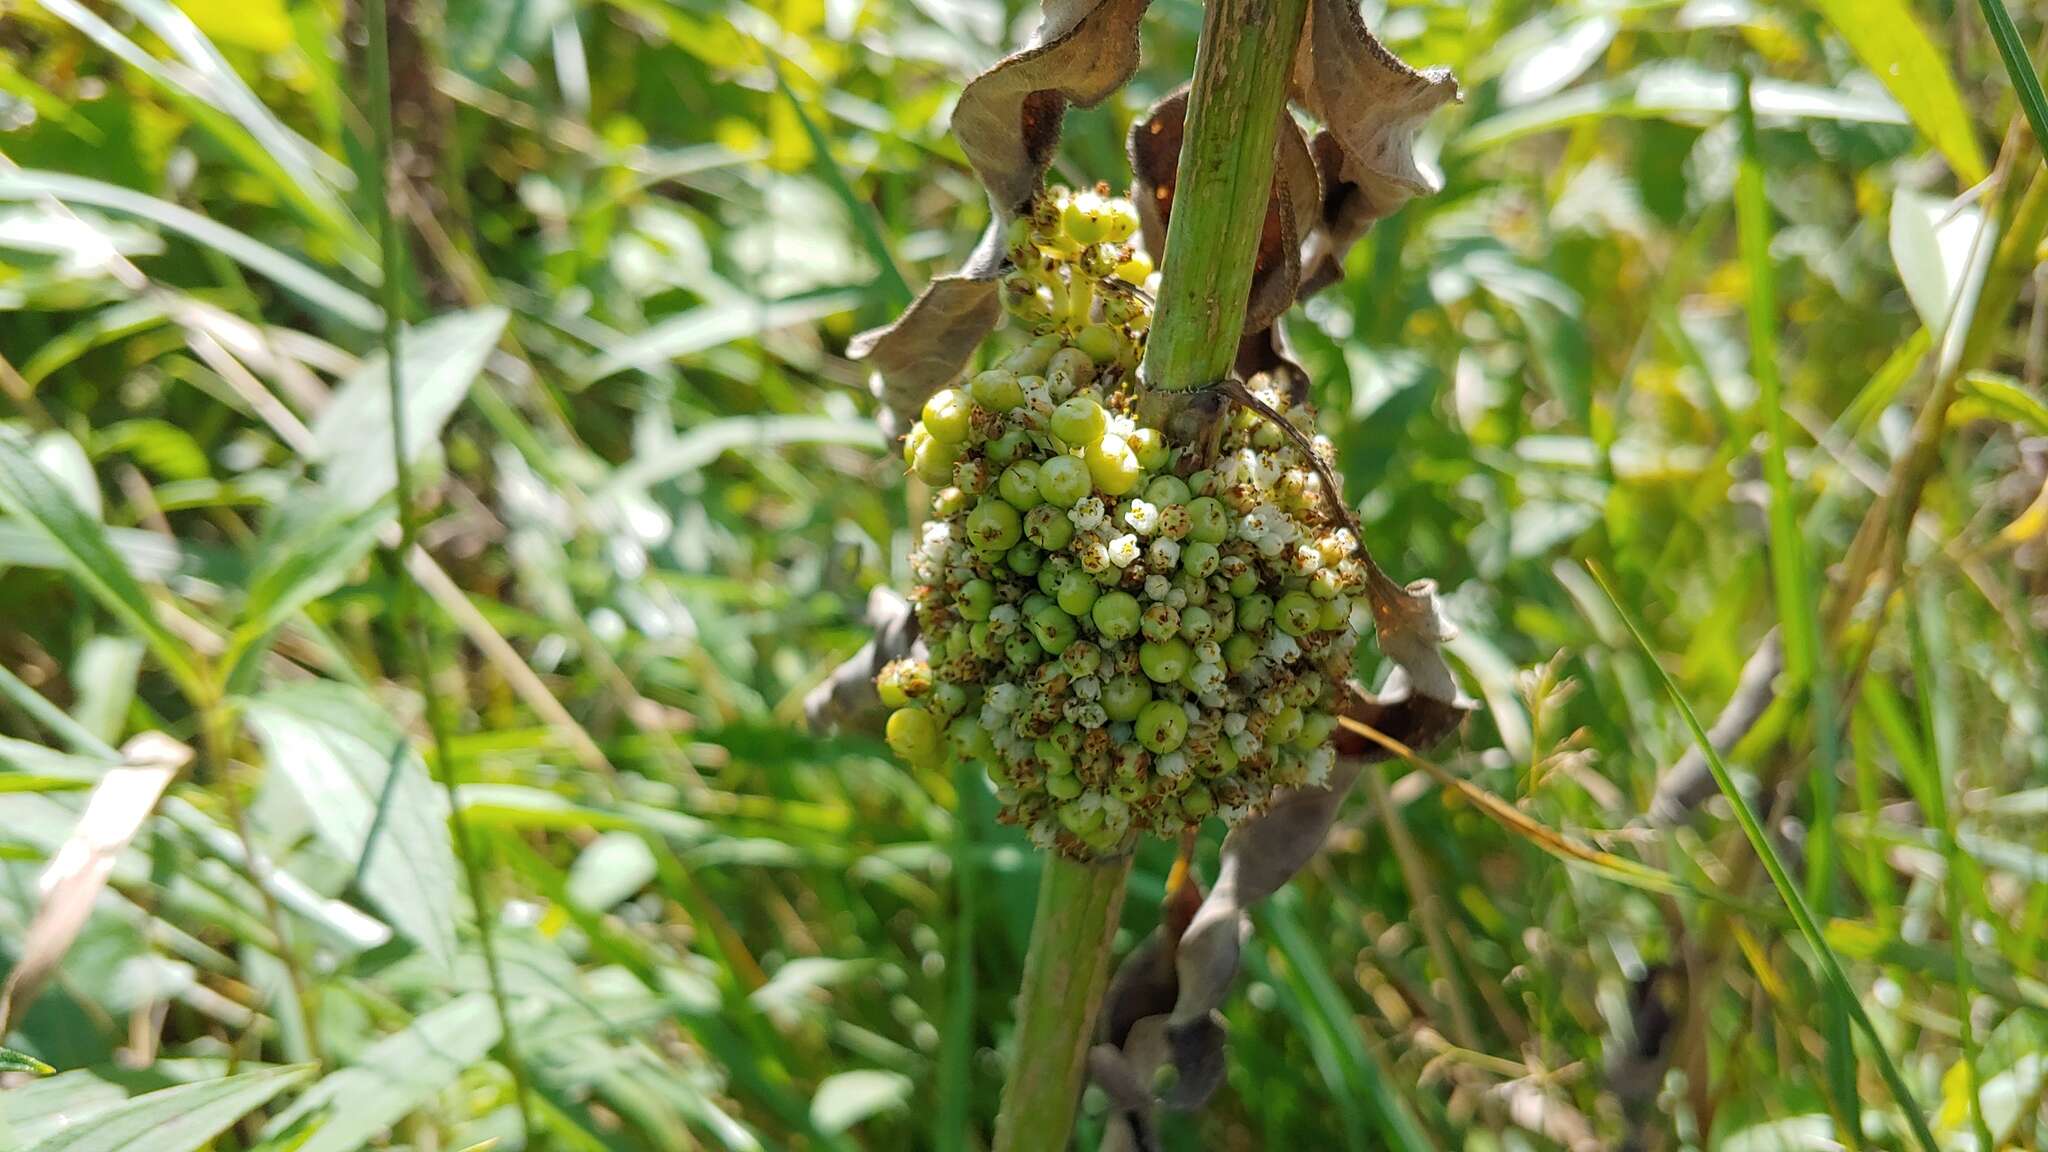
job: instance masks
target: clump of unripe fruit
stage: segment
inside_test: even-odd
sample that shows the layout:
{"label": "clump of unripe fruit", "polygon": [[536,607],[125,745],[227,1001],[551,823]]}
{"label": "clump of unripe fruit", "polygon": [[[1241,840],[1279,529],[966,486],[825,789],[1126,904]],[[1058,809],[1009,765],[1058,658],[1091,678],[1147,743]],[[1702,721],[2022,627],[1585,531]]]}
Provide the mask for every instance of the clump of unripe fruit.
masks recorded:
{"label": "clump of unripe fruit", "polygon": [[[984,766],[996,786],[1004,821],[1026,826],[1037,843],[1080,858],[1121,850],[1139,831],[1171,837],[1215,814],[1233,822],[1264,807],[1276,788],[1321,783],[1333,764],[1334,699],[1350,668],[1353,606],[1367,580],[1354,538],[1332,512],[1320,475],[1286,433],[1249,408],[1234,407],[1209,467],[1136,420],[1136,373],[1150,316],[1149,298],[1136,289],[1151,273],[1150,261],[1127,244],[1138,226],[1133,205],[1097,191],[1047,190],[1011,228],[1005,309],[1031,336],[994,366],[932,396],[903,442],[906,466],[936,491],[912,562],[913,596],[929,659],[894,661],[878,677],[891,749],[917,767],[960,756]],[[1259,397],[1312,435],[1313,410],[1265,391]]]}

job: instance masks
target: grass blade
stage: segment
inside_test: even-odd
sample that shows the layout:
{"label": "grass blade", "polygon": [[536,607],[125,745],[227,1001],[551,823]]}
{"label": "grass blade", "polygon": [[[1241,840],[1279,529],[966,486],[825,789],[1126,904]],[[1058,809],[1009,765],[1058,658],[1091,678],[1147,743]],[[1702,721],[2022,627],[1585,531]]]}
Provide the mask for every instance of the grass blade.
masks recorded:
{"label": "grass blade", "polygon": [[1979,4],[2039,147],[2048,148],[2048,94],[2044,94],[2042,83],[2032,66],[2026,49],[2002,0],[1979,0]]}
{"label": "grass blade", "polygon": [[1702,752],[1717,785],[1807,943],[1821,982],[1841,996],[1845,1007],[1870,1044],[1874,1062],[1924,1152],[1940,1152],[1923,1111],[1890,1056],[1849,981],[1839,959],[1822,932],[1806,900],[1775,849],[1756,814],[1713,747],[1703,725],[1674,680],[1659,661],[1634,616],[1623,605],[1604,572],[1594,566],[1591,573],[1680,714]]}

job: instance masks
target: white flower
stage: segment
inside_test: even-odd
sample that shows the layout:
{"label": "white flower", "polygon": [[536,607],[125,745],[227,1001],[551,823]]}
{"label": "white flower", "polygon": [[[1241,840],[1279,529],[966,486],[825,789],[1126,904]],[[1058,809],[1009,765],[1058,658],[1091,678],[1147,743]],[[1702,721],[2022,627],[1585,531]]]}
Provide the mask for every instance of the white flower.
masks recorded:
{"label": "white flower", "polygon": [[1092,701],[1099,697],[1101,690],[1100,680],[1094,676],[1084,676],[1074,680],[1070,686],[1074,694],[1084,700]]}
{"label": "white flower", "polygon": [[1136,536],[1130,533],[1114,538],[1108,545],[1109,560],[1119,569],[1126,568],[1138,558],[1140,551]]}
{"label": "white flower", "polygon": [[1142,499],[1133,499],[1127,503],[1123,516],[1124,522],[1140,535],[1149,535],[1157,529],[1159,521],[1159,513],[1157,507]]}
{"label": "white flower", "polygon": [[1228,712],[1223,719],[1223,729],[1227,736],[1235,736],[1245,730],[1248,722],[1247,716],[1239,712]]}
{"label": "white flower", "polygon": [[1193,647],[1193,651],[1198,662],[1204,663],[1223,664],[1224,660],[1220,643],[1213,639],[1198,641]]}
{"label": "white flower", "polygon": [[1181,548],[1179,544],[1169,539],[1162,538],[1153,541],[1148,550],[1150,563],[1157,568],[1171,570],[1178,565],[1181,554]]}
{"label": "white flower", "polygon": [[1092,531],[1103,526],[1108,516],[1102,500],[1098,497],[1091,495],[1085,497],[1068,512],[1068,516],[1078,531]]}
{"label": "white flower", "polygon": [[1127,415],[1119,414],[1111,414],[1108,419],[1107,426],[1108,434],[1128,439],[1136,432],[1137,426],[1134,420]]}
{"label": "white flower", "polygon": [[1197,692],[1205,693],[1221,691],[1227,681],[1224,667],[1217,663],[1204,662],[1196,664],[1189,679]]}
{"label": "white flower", "polygon": [[1106,712],[1102,704],[1083,700],[1070,700],[1064,708],[1064,714],[1067,719],[1085,729],[1099,728],[1108,721]]}
{"label": "white flower", "polygon": [[1283,664],[1291,663],[1301,655],[1301,649],[1295,638],[1275,628],[1271,633],[1263,649],[1263,654],[1275,662]]}
{"label": "white flower", "polygon": [[985,699],[987,706],[995,710],[998,715],[1006,716],[1015,712],[1025,702],[1026,694],[1019,685],[1009,682],[1003,682],[992,685],[988,690]]}
{"label": "white flower", "polygon": [[1185,590],[1174,586],[1165,597],[1165,602],[1176,609],[1186,608],[1188,601],[1188,596]]}
{"label": "white flower", "polygon": [[1334,762],[1334,749],[1326,744],[1316,748],[1305,756],[1306,782],[1311,786],[1320,787],[1326,785]]}
{"label": "white flower", "polygon": [[1146,599],[1154,601],[1166,600],[1173,590],[1170,580],[1163,575],[1155,574],[1146,577],[1143,590]]}
{"label": "white flower", "polygon": [[1187,772],[1188,768],[1185,754],[1177,749],[1158,758],[1154,765],[1155,770],[1159,775],[1171,779],[1180,777]]}
{"label": "white flower", "polygon": [[1240,758],[1248,758],[1256,755],[1262,749],[1262,742],[1259,737],[1247,730],[1234,734],[1229,737],[1231,748]]}

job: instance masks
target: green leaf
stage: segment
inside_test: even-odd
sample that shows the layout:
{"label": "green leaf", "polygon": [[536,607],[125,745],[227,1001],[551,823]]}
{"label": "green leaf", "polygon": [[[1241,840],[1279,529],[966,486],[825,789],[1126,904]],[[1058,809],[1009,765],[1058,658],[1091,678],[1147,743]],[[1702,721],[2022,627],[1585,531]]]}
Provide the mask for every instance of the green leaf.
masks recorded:
{"label": "green leaf", "polygon": [[[456,951],[457,866],[450,839],[447,800],[404,735],[363,691],[332,682],[310,682],[277,687],[247,702],[247,719],[264,747],[269,765],[301,795],[320,840],[345,861],[367,860],[359,869],[361,889],[397,928],[443,965],[452,965]],[[380,819],[379,803],[392,772],[399,773]]]}
{"label": "green leaf", "polygon": [[117,1086],[84,1070],[61,1073],[0,1093],[0,1148],[28,1148],[58,1132],[78,1125],[96,1115],[124,1103],[127,1095]]}
{"label": "green leaf", "polygon": [[606,911],[633,895],[654,879],[658,863],[643,837],[627,832],[614,831],[601,834],[579,853],[568,874],[567,885],[569,895],[580,906],[596,911]]}
{"label": "green leaf", "polygon": [[25,1072],[40,1076],[52,1075],[56,1070],[32,1056],[0,1045],[0,1072]]}
{"label": "green leaf", "polygon": [[870,1069],[860,1069],[831,1075],[820,1083],[811,1103],[811,1119],[817,1128],[828,1134],[839,1133],[872,1116],[904,1107],[912,1092],[912,1080],[900,1073]]}
{"label": "green leaf", "polygon": [[73,500],[62,484],[37,462],[28,441],[15,429],[0,425],[0,509],[31,524],[59,548],[70,571],[101,604],[145,639],[168,671],[190,690],[200,684],[200,678],[182,643],[158,620],[154,604],[110,543],[103,527]]}
{"label": "green leaf", "polygon": [[148,1093],[96,1114],[41,1141],[28,1152],[169,1152],[198,1152],[233,1123],[312,1073],[309,1066],[284,1066],[219,1079],[181,1085]]}
{"label": "green leaf", "polygon": [[310,305],[362,330],[380,327],[382,311],[370,301],[275,248],[175,204],[97,180],[55,172],[21,169],[0,172],[0,201],[31,201],[47,195],[68,204],[85,204],[141,218],[178,233],[265,276]]}
{"label": "green leaf", "polygon": [[736,416],[704,422],[657,448],[637,453],[633,460],[614,474],[607,487],[614,492],[643,489],[693,472],[709,464],[727,451],[765,448],[794,443],[830,443],[884,449],[887,442],[879,428],[870,422],[810,416]]}
{"label": "green leaf", "polygon": [[1983,219],[1982,209],[1973,205],[1956,205],[1947,200],[1901,190],[1895,193],[1889,220],[1889,242],[1893,259],[1914,308],[1939,345],[1947,331],[1952,314],[1957,314],[1966,287],[1973,249],[1990,249],[1992,237],[1988,236],[1980,243],[1977,238]]}
{"label": "green leaf", "polygon": [[309,1119],[317,1125],[294,1152],[354,1152],[433,1098],[490,1051],[502,1034],[490,997],[474,992],[417,1018],[407,1029],[387,1037],[362,1051],[351,1066],[324,1077],[270,1123],[263,1135],[271,1139]]}
{"label": "green leaf", "polygon": [[290,496],[256,543],[256,564],[224,661],[233,683],[247,661],[262,654],[275,631],[308,604],[334,591],[376,543],[376,533],[390,518],[390,509],[381,503],[365,508],[329,489],[305,489]]}
{"label": "green leaf", "polygon": [[1989,372],[1970,372],[1960,380],[1960,397],[1951,408],[1949,419],[1953,425],[1977,419],[1995,419],[2017,424],[2033,435],[2048,435],[2048,405],[2011,377]]}
{"label": "green leaf", "polygon": [[660,322],[599,356],[578,376],[585,385],[629,369],[646,370],[663,363],[702,352],[776,328],[806,323],[855,307],[862,295],[858,290],[842,288],[769,302],[742,297],[704,304]]}
{"label": "green leaf", "polygon": [[2044,93],[2043,86],[2003,0],[1980,0],[1980,8],[1992,33],[2003,63],[2019,97],[2019,101],[2035,135],[2037,148],[2048,148],[2048,93]]}
{"label": "green leaf", "polygon": [[[509,314],[501,308],[491,307],[445,315],[403,332],[400,378],[407,396],[404,416],[407,457],[414,461],[433,445],[477,378],[504,331]],[[381,352],[371,357],[349,378],[312,426],[315,442],[311,458],[322,467],[323,483],[355,508],[367,507],[391,492],[395,484],[387,362]]]}
{"label": "green leaf", "polygon": [[1963,184],[1972,185],[1983,179],[1988,171],[1970,116],[1945,59],[1914,16],[1905,0],[1813,0],[1815,6],[1848,44],[1859,61],[1872,72],[1900,104],[1924,137],[1942,153]]}

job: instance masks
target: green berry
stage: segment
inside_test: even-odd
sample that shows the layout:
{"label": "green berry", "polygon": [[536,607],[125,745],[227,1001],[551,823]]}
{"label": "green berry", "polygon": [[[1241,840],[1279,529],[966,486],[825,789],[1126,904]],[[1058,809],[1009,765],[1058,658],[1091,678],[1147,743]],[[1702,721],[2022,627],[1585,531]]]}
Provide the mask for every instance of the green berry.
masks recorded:
{"label": "green berry", "polygon": [[1258,653],[1258,645],[1250,633],[1241,631],[1232,634],[1222,645],[1225,667],[1232,674],[1241,673]]}
{"label": "green berry", "polygon": [[1134,452],[1121,436],[1105,435],[1088,444],[1085,450],[1086,468],[1096,488],[1111,496],[1121,496],[1133,490],[1143,475],[1143,471]]}
{"label": "green berry", "polygon": [[1046,652],[1058,655],[1077,639],[1079,632],[1075,618],[1056,605],[1049,605],[1032,614],[1029,621],[1032,635]]}
{"label": "green berry", "polygon": [[1315,629],[1321,617],[1321,605],[1305,592],[1296,591],[1284,594],[1274,607],[1274,618],[1281,630],[1289,635],[1299,637]]}
{"label": "green berry", "polygon": [[1006,556],[1006,562],[1011,570],[1021,576],[1032,576],[1040,571],[1046,557],[1046,549],[1026,539],[1011,547]]}
{"label": "green berry", "polygon": [[949,519],[967,510],[970,496],[957,486],[949,486],[934,493],[931,504],[933,517],[939,519]]}
{"label": "green berry", "polygon": [[1177,682],[1186,674],[1192,663],[1192,651],[1186,642],[1176,637],[1161,641],[1146,642],[1139,647],[1139,664],[1147,677],[1157,683],[1170,684]]}
{"label": "green berry", "polygon": [[1034,461],[1024,460],[1011,465],[1002,472],[997,483],[997,492],[1005,502],[1020,511],[1026,511],[1041,503],[1041,497],[1038,489],[1041,468]]}
{"label": "green berry", "polygon": [[1148,471],[1157,471],[1165,467],[1169,458],[1169,452],[1162,434],[1159,430],[1150,428],[1138,428],[1127,439],[1142,467]]}
{"label": "green berry", "polygon": [[1227,540],[1229,528],[1227,513],[1223,504],[1213,497],[1204,496],[1193,499],[1187,504],[1192,526],[1189,537],[1192,541],[1215,545],[1219,545]]}
{"label": "green berry", "polygon": [[1045,791],[1056,800],[1073,800],[1081,794],[1083,786],[1072,774],[1060,775],[1048,774],[1045,779]]}
{"label": "green berry", "polygon": [[1028,540],[1049,551],[1057,551],[1063,549],[1070,543],[1075,532],[1072,522],[1066,515],[1064,511],[1045,504],[1039,504],[1028,512],[1025,518],[1025,533]]}
{"label": "green berry", "polygon": [[1140,624],[1140,607],[1135,597],[1123,591],[1113,591],[1098,597],[1091,609],[1090,616],[1098,633],[1109,640],[1124,640],[1136,634]]}
{"label": "green berry", "polygon": [[967,516],[966,527],[969,546],[979,550],[994,551],[1007,549],[1022,539],[1022,517],[1016,508],[1001,500],[984,500]]}
{"label": "green berry", "polygon": [[1072,570],[1063,578],[1056,593],[1056,600],[1061,610],[1070,615],[1077,618],[1090,613],[1100,594],[1100,584],[1091,576],[1082,570]]}
{"label": "green berry", "polygon": [[1265,734],[1265,739],[1269,747],[1287,743],[1295,738],[1301,731],[1304,719],[1300,709],[1291,705],[1282,708],[1271,716]]}
{"label": "green berry", "polygon": [[962,716],[954,719],[947,731],[947,736],[956,751],[966,760],[985,762],[995,759],[996,753],[990,734],[977,718],[970,716]]}
{"label": "green berry", "polygon": [[1184,480],[1174,475],[1158,475],[1149,481],[1144,490],[1144,500],[1160,508],[1172,505],[1189,503],[1193,496]]}
{"label": "green berry", "polygon": [[1139,742],[1152,751],[1163,754],[1177,749],[1185,739],[1188,723],[1185,710],[1179,703],[1168,700],[1156,700],[1144,706],[1135,723],[1135,731]]}
{"label": "green berry", "polygon": [[1107,325],[1098,323],[1086,326],[1075,337],[1074,346],[1086,353],[1099,365],[1109,364],[1120,360],[1128,346],[1128,340],[1121,332]]}
{"label": "green berry", "polygon": [[960,444],[966,440],[969,432],[971,407],[967,396],[957,389],[946,388],[934,393],[925,403],[922,413],[924,426],[934,439],[944,444]]}
{"label": "green berry", "polygon": [[1141,676],[1122,675],[1111,679],[1103,687],[1101,702],[1110,719],[1127,722],[1134,721],[1144,706],[1152,700],[1152,689],[1150,681]]}
{"label": "green berry", "polygon": [[1107,428],[1107,413],[1094,398],[1078,394],[1062,402],[1051,415],[1048,427],[1054,436],[1069,446],[1078,446],[1091,443],[1101,438]]}
{"label": "green berry", "polygon": [[977,578],[966,582],[961,588],[956,601],[957,610],[962,618],[969,621],[987,621],[994,603],[995,588],[989,581]]}
{"label": "green berry", "polygon": [[1023,391],[1016,373],[1004,368],[995,368],[977,374],[970,383],[970,393],[975,403],[997,412],[1008,412],[1023,402]]}
{"label": "green berry", "polygon": [[1069,456],[1058,456],[1044,462],[1038,470],[1038,490],[1046,502],[1062,509],[1071,508],[1089,494],[1091,468],[1080,459]]}
{"label": "green berry", "polygon": [[989,443],[986,450],[989,460],[998,465],[1007,464],[1018,459],[1030,445],[1028,435],[1024,430],[1017,428],[1010,428]]}
{"label": "green berry", "polygon": [[1236,614],[1239,627],[1247,631],[1255,632],[1263,628],[1273,616],[1275,606],[1272,598],[1262,593],[1255,592],[1238,597]]}
{"label": "green berry", "polygon": [[936,760],[941,749],[941,734],[939,724],[931,713],[921,708],[905,707],[892,712],[886,725],[885,736],[890,747],[901,759],[914,766],[923,767]]}
{"label": "green berry", "polygon": [[1317,626],[1321,630],[1330,631],[1345,628],[1349,626],[1351,604],[1348,598],[1340,598],[1322,601]]}
{"label": "green berry", "polygon": [[1187,545],[1183,548],[1180,564],[1182,571],[1198,579],[1203,579],[1216,571],[1219,560],[1219,552],[1215,543],[1197,542]]}
{"label": "green berry", "polygon": [[1148,641],[1163,641],[1176,635],[1180,626],[1180,612],[1166,603],[1153,603],[1145,608],[1141,621],[1141,632]]}
{"label": "green berry", "polygon": [[1027,631],[1020,630],[1010,635],[1004,642],[1004,656],[1007,662],[1013,665],[1027,668],[1036,666],[1042,659],[1045,650],[1036,639]]}
{"label": "green berry", "polygon": [[1213,638],[1216,633],[1215,620],[1212,614],[1205,608],[1199,605],[1190,605],[1180,612],[1179,635],[1192,643]]}

